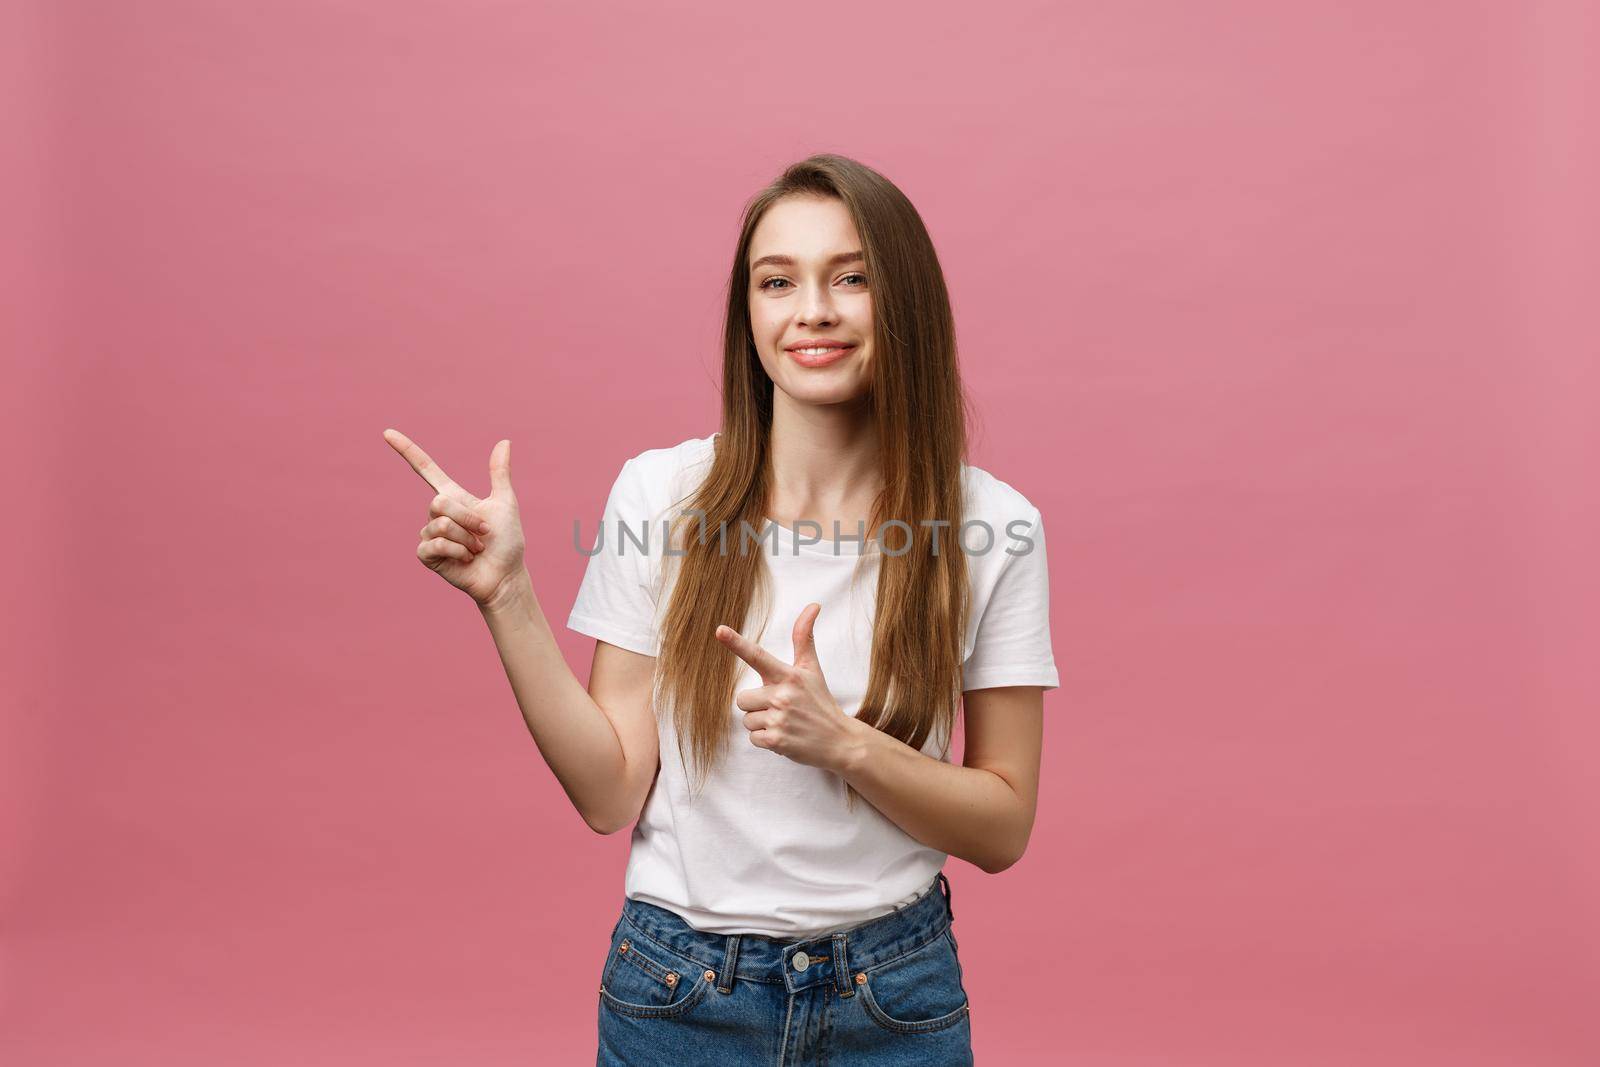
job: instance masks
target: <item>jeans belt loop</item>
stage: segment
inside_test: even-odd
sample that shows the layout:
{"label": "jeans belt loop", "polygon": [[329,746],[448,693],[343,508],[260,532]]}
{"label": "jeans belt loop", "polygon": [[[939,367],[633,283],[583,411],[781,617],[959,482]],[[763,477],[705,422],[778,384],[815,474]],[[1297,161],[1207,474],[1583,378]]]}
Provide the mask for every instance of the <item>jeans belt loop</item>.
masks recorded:
{"label": "jeans belt loop", "polygon": [[723,970],[723,974],[717,988],[719,992],[726,994],[731,992],[734,978],[740,938],[740,934],[732,934],[727,937]]}
{"label": "jeans belt loop", "polygon": [[832,950],[836,989],[841,999],[855,996],[854,984],[849,973],[847,940],[848,934],[840,932],[832,935]]}
{"label": "jeans belt loop", "polygon": [[953,923],[953,912],[952,895],[949,880],[942,870],[937,875],[937,879],[942,886],[945,899],[948,920]]}

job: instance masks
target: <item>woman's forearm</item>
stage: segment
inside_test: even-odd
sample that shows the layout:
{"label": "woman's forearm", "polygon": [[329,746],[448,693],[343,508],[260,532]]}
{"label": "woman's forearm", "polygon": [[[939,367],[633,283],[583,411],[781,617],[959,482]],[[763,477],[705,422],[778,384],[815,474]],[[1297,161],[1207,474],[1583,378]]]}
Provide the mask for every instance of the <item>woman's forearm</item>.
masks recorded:
{"label": "woman's forearm", "polygon": [[504,594],[478,607],[492,635],[523,718],[541,754],[588,826],[604,833],[605,813],[616,806],[616,793],[624,787],[624,750],[610,720],[575,676],[559,648],[525,570]]}
{"label": "woman's forearm", "polygon": [[914,839],[927,846],[971,862],[987,873],[997,873],[1017,861],[1025,848],[1031,826],[1027,808],[1004,778],[981,768],[960,766],[936,759],[876,729],[851,719],[855,740],[837,771],[862,797]]}

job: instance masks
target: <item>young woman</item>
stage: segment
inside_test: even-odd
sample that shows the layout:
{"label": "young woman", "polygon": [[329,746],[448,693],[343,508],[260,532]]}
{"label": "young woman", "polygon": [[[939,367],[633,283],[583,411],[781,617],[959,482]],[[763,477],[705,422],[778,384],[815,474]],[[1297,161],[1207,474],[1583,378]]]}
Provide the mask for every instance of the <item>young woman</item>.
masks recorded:
{"label": "young woman", "polygon": [[[417,556],[479,604],[538,748],[587,824],[608,835],[634,823],[622,908],[597,976],[599,1064],[970,1064],[970,1013],[953,931],[947,854],[997,874],[1021,857],[1035,817],[1044,691],[1059,684],[1049,637],[1047,568],[1041,514],[1018,490],[966,462],[965,407],[947,290],[932,243],[912,203],[885,177],[849,158],[821,154],[793,165],[749,203],[734,256],[726,319],[721,427],[715,433],[633,455],[617,475],[567,626],[597,639],[587,692],[565,664],[522,564],[522,533],[509,473],[509,440],[494,447],[489,498],[473,498],[399,432],[384,435],[436,490]],[[963,766],[951,764],[948,745],[958,705],[966,715]]]}

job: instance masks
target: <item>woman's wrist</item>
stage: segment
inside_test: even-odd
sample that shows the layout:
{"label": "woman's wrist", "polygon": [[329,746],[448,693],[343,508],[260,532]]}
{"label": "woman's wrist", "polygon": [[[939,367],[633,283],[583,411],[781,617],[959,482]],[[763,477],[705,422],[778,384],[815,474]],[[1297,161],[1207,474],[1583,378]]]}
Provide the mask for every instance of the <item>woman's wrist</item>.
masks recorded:
{"label": "woman's wrist", "polygon": [[484,617],[494,620],[525,614],[537,602],[526,567],[519,567],[515,573],[504,580],[486,600],[477,604]]}
{"label": "woman's wrist", "polygon": [[875,742],[885,736],[879,730],[863,723],[851,716],[846,716],[846,741],[841,745],[833,770],[848,781],[859,771],[863,763],[869,758]]}

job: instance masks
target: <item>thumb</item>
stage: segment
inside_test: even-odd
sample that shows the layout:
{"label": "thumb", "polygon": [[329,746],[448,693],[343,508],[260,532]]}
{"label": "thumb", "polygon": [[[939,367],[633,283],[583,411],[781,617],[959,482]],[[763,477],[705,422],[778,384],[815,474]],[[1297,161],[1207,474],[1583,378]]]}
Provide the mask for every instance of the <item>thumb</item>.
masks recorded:
{"label": "thumb", "polygon": [[814,624],[821,610],[821,604],[813,602],[803,609],[794,626],[792,637],[795,664],[820,669],[815,645]]}
{"label": "thumb", "polygon": [[501,439],[491,453],[490,464],[491,496],[512,495],[510,467],[510,455],[511,443],[509,439]]}

